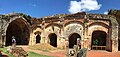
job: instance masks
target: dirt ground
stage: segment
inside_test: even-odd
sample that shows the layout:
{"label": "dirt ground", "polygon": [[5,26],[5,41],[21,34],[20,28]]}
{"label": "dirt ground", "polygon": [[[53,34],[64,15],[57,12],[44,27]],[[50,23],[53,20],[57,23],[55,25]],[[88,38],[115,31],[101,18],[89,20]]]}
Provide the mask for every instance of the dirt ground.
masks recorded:
{"label": "dirt ground", "polygon": [[[120,51],[116,52],[112,52],[102,51],[90,50],[92,51],[87,51],[87,57],[120,57]],[[65,57],[65,52],[66,54],[65,50],[58,50],[50,52],[45,52],[37,50],[32,50],[27,48],[27,46],[21,46],[25,49],[24,50],[28,51],[32,51],[38,53],[38,54],[42,54],[56,57]]]}
{"label": "dirt ground", "polygon": [[87,53],[87,57],[120,57],[120,51],[118,52],[113,52],[101,51],[95,51],[91,50],[93,51],[88,51]]}

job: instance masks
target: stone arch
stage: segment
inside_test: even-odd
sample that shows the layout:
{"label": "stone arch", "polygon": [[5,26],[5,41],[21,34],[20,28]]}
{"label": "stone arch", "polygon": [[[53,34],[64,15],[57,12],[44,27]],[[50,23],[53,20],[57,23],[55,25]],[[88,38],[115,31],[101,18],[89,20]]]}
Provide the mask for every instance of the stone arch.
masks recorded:
{"label": "stone arch", "polygon": [[[38,43],[36,41],[42,42],[42,40],[41,35],[43,31],[42,30],[39,26],[35,26],[37,27],[34,27],[33,31],[32,29],[31,39],[34,41],[31,43],[36,44]],[[39,38],[41,39],[36,39]]]}
{"label": "stone arch", "polygon": [[54,33],[59,37],[60,37],[60,35],[61,29],[57,26],[50,26],[46,28],[45,28],[44,32],[44,36],[48,36],[49,34]]}
{"label": "stone arch", "polygon": [[85,25],[80,21],[71,21],[69,22],[68,22],[64,25],[65,27],[70,24],[74,23],[81,24],[83,26]]}
{"label": "stone arch", "polygon": [[15,17],[11,18],[7,25],[5,27],[5,34],[7,31],[7,29],[10,23],[17,19],[21,19],[27,26],[29,29],[30,31],[30,23],[28,22],[27,21],[25,18],[21,17]]}
{"label": "stone arch", "polygon": [[[91,41],[92,37],[92,33],[95,31],[102,31],[106,33],[107,34],[106,37],[107,40],[106,41],[111,38],[108,38],[108,33],[109,35],[108,31],[109,29],[101,25],[94,25],[89,27],[88,28],[88,48],[91,49],[91,47],[92,43],[91,45],[92,39]],[[107,41],[106,44],[108,44]]]}
{"label": "stone arch", "polygon": [[40,26],[33,26],[32,30],[36,30],[38,28],[42,29],[42,27]]}
{"label": "stone arch", "polygon": [[[73,33],[71,34],[70,34],[68,38],[69,38],[69,48],[73,48],[74,45],[77,45],[77,38],[80,38],[81,40],[81,36],[77,33]],[[80,47],[81,49],[81,44]]]}
{"label": "stone arch", "polygon": [[99,50],[97,49],[102,50],[106,50],[106,44],[107,40],[106,42],[107,38],[107,33],[103,31],[97,30],[95,31],[93,31],[91,41],[92,41],[91,44],[91,48],[97,50],[95,49]]}
{"label": "stone arch", "polygon": [[58,46],[56,47],[59,47],[59,44],[60,40],[59,41],[58,39],[60,39],[61,32],[61,29],[57,26],[50,26],[44,29],[44,35],[42,35],[46,38],[45,43],[50,43],[49,35],[52,33],[55,33],[57,35],[57,43]]}
{"label": "stone arch", "polygon": [[55,23],[51,23],[45,26],[45,28],[47,28],[51,26],[55,26],[60,28],[63,27],[59,24]]}
{"label": "stone arch", "polygon": [[83,38],[83,26],[81,24],[75,23],[70,23],[72,24],[67,24],[69,25],[65,26],[65,37],[69,37],[70,34],[74,33],[78,33],[81,37],[82,40]]}
{"label": "stone arch", "polygon": [[53,47],[57,47],[57,35],[54,33],[53,33],[49,34],[48,38],[49,36],[50,45],[55,46]]}
{"label": "stone arch", "polygon": [[100,25],[106,28],[109,28],[109,25],[102,22],[95,22],[90,24],[89,23],[88,27],[96,25]]}
{"label": "stone arch", "polygon": [[40,35],[43,31],[40,26],[37,26],[33,28],[32,31],[34,35],[39,34]]}
{"label": "stone arch", "polygon": [[16,40],[16,44],[19,45],[28,45],[29,44],[30,32],[30,26],[28,22],[23,18],[18,18],[14,19],[14,17],[6,27],[5,32],[6,30],[6,46],[11,45],[12,45],[12,36],[14,36]]}

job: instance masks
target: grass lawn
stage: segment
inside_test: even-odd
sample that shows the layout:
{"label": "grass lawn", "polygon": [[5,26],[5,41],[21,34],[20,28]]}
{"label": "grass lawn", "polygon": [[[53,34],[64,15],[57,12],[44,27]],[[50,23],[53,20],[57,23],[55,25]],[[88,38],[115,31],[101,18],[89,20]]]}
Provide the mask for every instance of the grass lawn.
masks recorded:
{"label": "grass lawn", "polygon": [[0,52],[1,51],[11,57],[16,57],[13,55],[8,53],[6,49],[7,48],[0,48]]}
{"label": "grass lawn", "polygon": [[38,54],[34,52],[30,52],[32,51],[28,52],[28,56],[31,57],[53,57],[51,56],[50,56]]}
{"label": "grass lawn", "polygon": [[[29,53],[28,51],[28,57],[51,57],[53,56],[41,55],[43,54],[38,54],[34,52],[30,51]],[[7,48],[0,48],[0,52],[1,51],[11,57],[16,57],[13,55],[8,53],[6,49]]]}

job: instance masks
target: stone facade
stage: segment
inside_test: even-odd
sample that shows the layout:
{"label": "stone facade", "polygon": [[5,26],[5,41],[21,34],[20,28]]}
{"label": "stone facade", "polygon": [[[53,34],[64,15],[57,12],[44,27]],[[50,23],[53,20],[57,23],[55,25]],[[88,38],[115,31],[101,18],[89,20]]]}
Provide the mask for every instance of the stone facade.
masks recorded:
{"label": "stone facade", "polygon": [[59,48],[70,48],[69,46],[73,47],[73,45],[76,45],[77,39],[78,38],[80,38],[80,44],[81,48],[87,48],[88,50],[92,50],[94,46],[94,40],[98,39],[98,47],[105,47],[104,51],[105,50],[112,51],[112,52],[116,52],[118,51],[118,47],[120,46],[119,42],[118,38],[119,39],[118,35],[119,33],[119,26],[120,22],[118,21],[120,17],[120,10],[110,10],[108,15],[100,14],[87,14],[84,12],[82,12],[74,14],[59,14],[57,15],[40,18],[34,18],[24,14],[20,13],[15,13],[3,15],[0,15],[0,26],[1,30],[0,33],[1,38],[0,39],[2,44],[7,45],[5,46],[11,45],[11,42],[12,36],[15,36],[17,41],[17,45],[34,45],[38,43],[48,43],[53,46]]}

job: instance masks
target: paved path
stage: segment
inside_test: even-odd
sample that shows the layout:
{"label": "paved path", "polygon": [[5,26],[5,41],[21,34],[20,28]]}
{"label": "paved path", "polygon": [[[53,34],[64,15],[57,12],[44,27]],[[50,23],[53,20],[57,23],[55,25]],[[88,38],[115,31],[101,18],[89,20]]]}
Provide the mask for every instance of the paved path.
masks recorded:
{"label": "paved path", "polygon": [[88,51],[87,53],[87,57],[120,57],[120,52],[113,52],[101,51]]}
{"label": "paved path", "polygon": [[[91,51],[87,51],[87,57],[120,57],[120,51],[118,52],[112,52],[114,53],[105,51],[99,51],[93,50]],[[22,46],[24,50],[28,51],[32,51],[38,53],[38,54],[42,54],[56,57],[65,57],[65,50],[60,50],[49,52],[45,52],[37,50],[32,50],[27,48],[27,46]]]}

